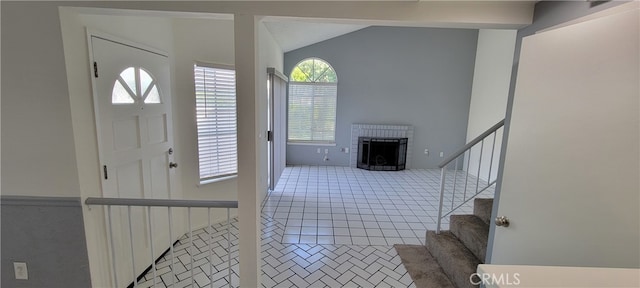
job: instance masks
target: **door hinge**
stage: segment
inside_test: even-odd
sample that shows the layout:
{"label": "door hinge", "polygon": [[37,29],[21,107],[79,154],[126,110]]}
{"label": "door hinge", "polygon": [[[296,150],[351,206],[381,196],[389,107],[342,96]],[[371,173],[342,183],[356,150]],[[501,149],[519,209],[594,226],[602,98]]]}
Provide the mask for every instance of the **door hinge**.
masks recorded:
{"label": "door hinge", "polygon": [[94,61],[93,64],[94,74],[95,78],[98,78],[98,66],[97,62]]}
{"label": "door hinge", "polygon": [[273,131],[267,131],[267,141],[273,141]]}
{"label": "door hinge", "polygon": [[108,176],[107,165],[103,165],[104,179],[107,180],[108,178]]}

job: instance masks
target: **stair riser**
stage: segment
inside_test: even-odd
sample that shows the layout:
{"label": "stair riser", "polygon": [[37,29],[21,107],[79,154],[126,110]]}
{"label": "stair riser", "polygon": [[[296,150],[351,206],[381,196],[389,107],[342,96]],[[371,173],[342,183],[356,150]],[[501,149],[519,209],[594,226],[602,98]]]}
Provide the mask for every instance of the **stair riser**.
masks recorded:
{"label": "stair riser", "polygon": [[480,262],[471,251],[469,251],[450,231],[442,231],[441,234],[437,234],[433,231],[427,231],[426,244],[428,250],[434,257],[445,273],[457,288],[470,287],[479,287],[476,285],[472,285],[469,278],[472,274],[476,272],[477,266]]}
{"label": "stair riser", "polygon": [[476,198],[475,200],[474,198],[474,209],[473,214],[477,216],[481,219],[487,224],[491,224],[491,219],[493,204],[493,199]]}
{"label": "stair riser", "polygon": [[[432,288],[456,288],[434,258],[428,251],[425,246],[411,245],[394,245],[403,263],[409,272],[417,287]],[[413,247],[406,247],[408,246],[415,246]]]}
{"label": "stair riser", "polygon": [[484,262],[486,256],[487,242],[488,240],[489,226],[478,217],[473,215],[452,215],[450,227],[452,233],[482,262]]}

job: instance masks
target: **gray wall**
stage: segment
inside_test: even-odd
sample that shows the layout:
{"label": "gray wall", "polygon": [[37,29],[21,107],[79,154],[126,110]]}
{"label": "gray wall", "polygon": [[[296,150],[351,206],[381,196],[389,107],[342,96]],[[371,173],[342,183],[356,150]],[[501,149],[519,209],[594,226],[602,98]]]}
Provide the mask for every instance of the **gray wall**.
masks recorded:
{"label": "gray wall", "polygon": [[[447,155],[464,145],[465,141],[478,34],[478,30],[455,29],[389,27],[370,27],[286,53],[284,59],[284,73],[288,75],[298,62],[309,57],[319,57],[329,62],[335,68],[338,78],[338,91],[336,137],[336,147],[287,145],[287,164],[349,166],[349,154],[339,152],[341,147],[350,147],[350,127],[352,123],[413,125],[415,133],[413,157],[413,168],[434,168],[442,159],[437,154],[442,151]],[[315,152],[319,148],[328,148],[330,161],[322,162],[322,155]],[[432,153],[427,158],[423,152],[427,147]]]}
{"label": "gray wall", "polygon": [[[503,168],[505,159],[509,133],[517,75],[522,41],[523,38],[534,34],[538,31],[551,27],[609,8],[622,4],[629,1],[611,1],[596,5],[590,2],[584,1],[539,1],[535,6],[533,23],[525,28],[519,29],[517,34],[510,88],[508,98],[504,132],[500,163],[493,206],[494,214],[498,211],[499,200],[502,187]],[[493,240],[495,225],[491,225],[488,243],[485,263],[491,263],[491,259],[493,244]],[[494,218],[498,215],[492,215]]]}
{"label": "gray wall", "polygon": [[[81,203],[79,198],[65,197],[45,197],[3,196],[1,200],[1,287],[91,287],[91,283]],[[29,280],[15,280],[13,262],[27,262]]]}

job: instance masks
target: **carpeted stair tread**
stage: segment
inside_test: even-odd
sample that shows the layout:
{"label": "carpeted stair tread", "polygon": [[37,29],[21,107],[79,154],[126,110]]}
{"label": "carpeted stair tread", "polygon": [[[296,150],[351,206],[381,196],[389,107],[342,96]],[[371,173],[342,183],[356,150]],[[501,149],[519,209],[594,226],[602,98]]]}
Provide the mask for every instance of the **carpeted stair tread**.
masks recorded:
{"label": "carpeted stair tread", "polygon": [[483,263],[485,259],[489,230],[489,225],[475,215],[452,215],[450,218],[450,231]]}
{"label": "carpeted stair tread", "polygon": [[396,244],[394,246],[402,262],[415,284],[416,288],[455,288],[435,259],[427,250],[425,246],[419,245],[408,245]]}
{"label": "carpeted stair tread", "polygon": [[479,287],[470,283],[469,277],[476,272],[477,267],[480,262],[472,252],[464,246],[454,234],[449,231],[443,231],[439,234],[436,234],[435,231],[427,231],[426,238],[426,245],[428,250],[434,257],[445,273],[457,288],[470,287]]}
{"label": "carpeted stair tread", "polygon": [[473,214],[477,216],[487,224],[489,225],[491,222],[491,218],[493,203],[493,199],[491,198],[478,198],[474,199],[474,209]]}

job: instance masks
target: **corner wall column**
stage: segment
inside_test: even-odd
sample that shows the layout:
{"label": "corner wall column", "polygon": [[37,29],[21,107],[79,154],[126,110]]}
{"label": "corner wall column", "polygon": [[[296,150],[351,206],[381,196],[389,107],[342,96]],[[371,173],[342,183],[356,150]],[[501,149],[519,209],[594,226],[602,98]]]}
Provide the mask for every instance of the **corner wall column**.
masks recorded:
{"label": "corner wall column", "polygon": [[235,57],[238,127],[238,198],[239,206],[238,210],[239,224],[239,261],[240,287],[259,287],[261,272],[261,224],[259,210],[260,203],[258,187],[259,183],[259,168],[256,164],[258,162],[259,150],[258,106],[257,79],[258,41],[257,37],[258,29],[258,22],[254,15],[234,14]]}

